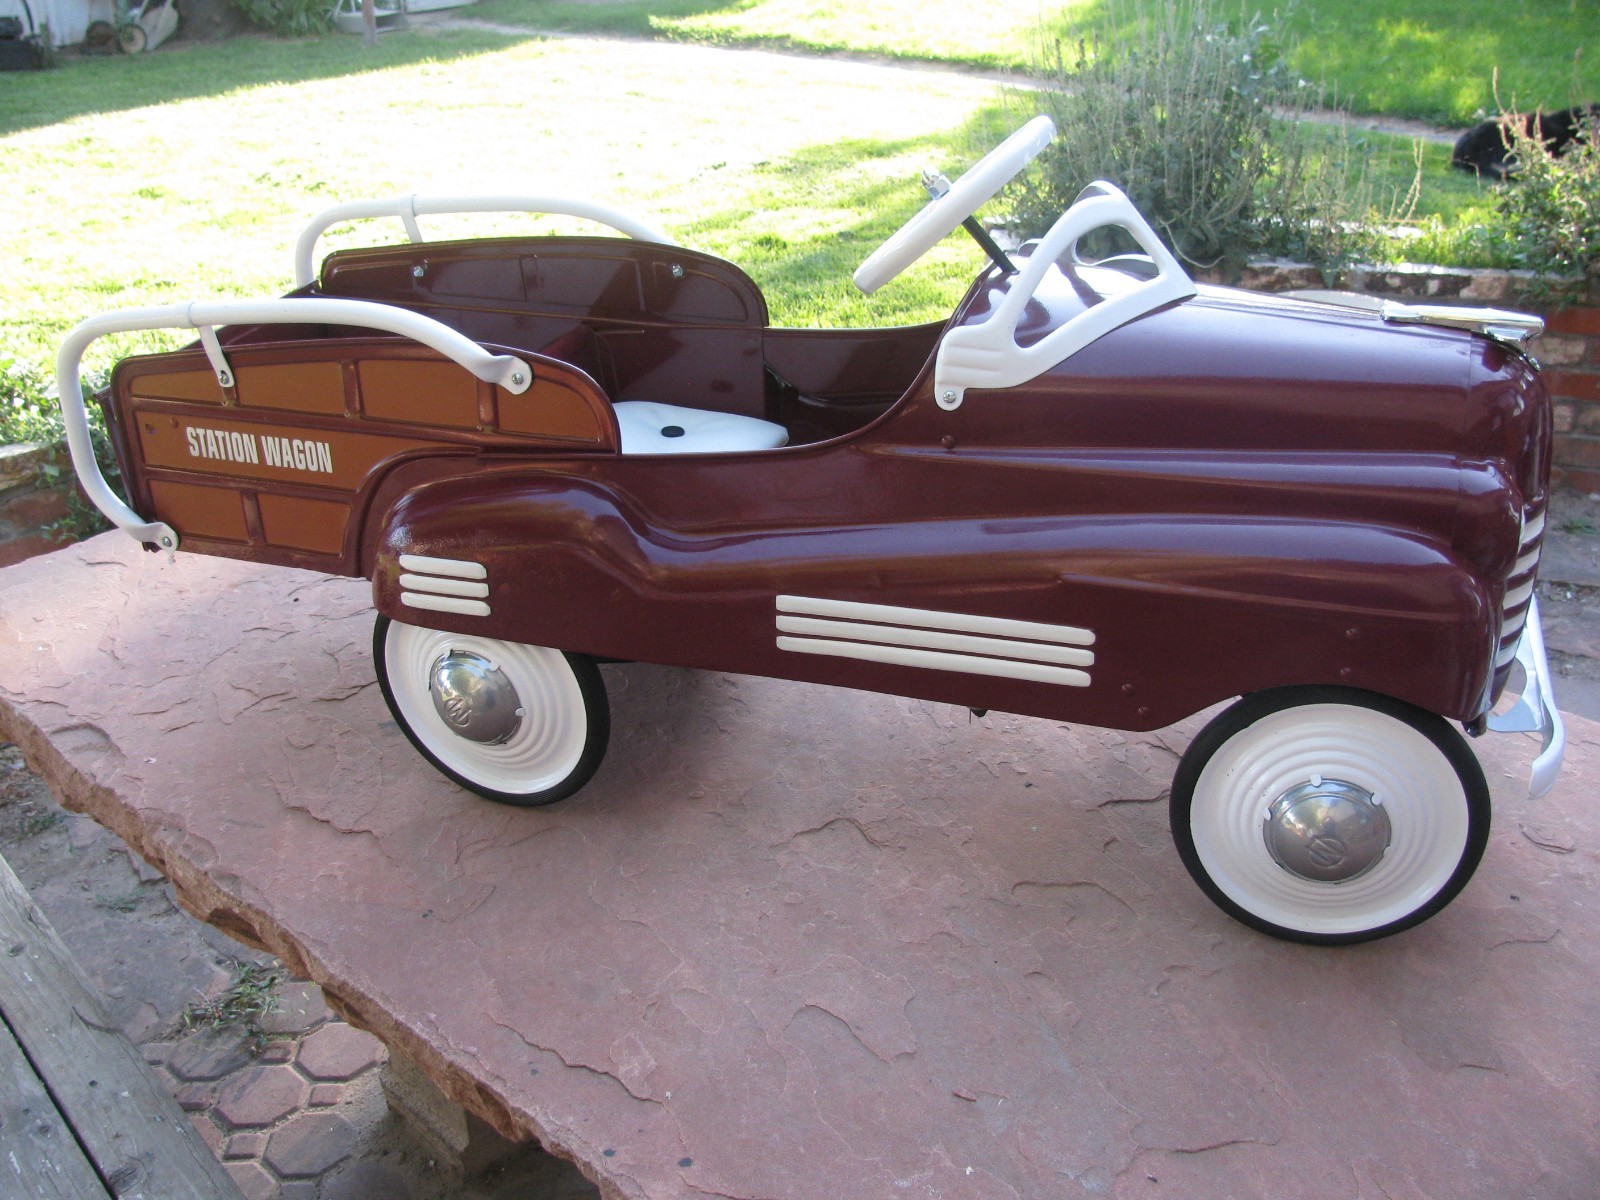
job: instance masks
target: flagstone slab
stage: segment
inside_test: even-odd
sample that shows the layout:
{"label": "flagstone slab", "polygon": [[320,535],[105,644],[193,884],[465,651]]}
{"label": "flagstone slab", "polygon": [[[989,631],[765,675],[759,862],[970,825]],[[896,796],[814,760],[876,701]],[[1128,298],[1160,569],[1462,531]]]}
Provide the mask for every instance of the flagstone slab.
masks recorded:
{"label": "flagstone slab", "polygon": [[[480,801],[432,772],[390,721],[372,676],[370,595],[364,583],[182,554],[171,563],[114,534],[0,571],[0,737],[15,741],[68,804],[111,827],[172,880],[185,906],[324,986],[335,1009],[375,1034],[506,1137],[537,1139],[578,1163],[608,1197],[1017,1197],[1390,1197],[1591,1199],[1600,1170],[1600,725],[1571,719],[1567,771],[1547,800],[1525,800],[1531,741],[1493,737],[1476,743],[1496,797],[1496,824],[1479,876],[1444,914],[1406,935],[1348,950],[1309,949],[1256,936],[1216,911],[1189,880],[1169,842],[1164,801],[1171,773],[1199,722],[1138,736],[787,682],[632,665],[603,668],[614,706],[611,751],[592,784],[566,803],[524,811]],[[344,1152],[335,1129],[306,1126],[279,1155]]]}

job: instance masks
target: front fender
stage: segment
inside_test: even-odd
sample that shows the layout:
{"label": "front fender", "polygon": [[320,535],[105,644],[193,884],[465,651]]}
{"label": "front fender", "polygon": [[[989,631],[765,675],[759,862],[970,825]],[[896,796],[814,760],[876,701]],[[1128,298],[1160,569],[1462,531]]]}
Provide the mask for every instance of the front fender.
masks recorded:
{"label": "front fender", "polygon": [[[1044,517],[999,521],[959,517],[902,524],[775,525],[752,514],[720,528],[677,529],[591,462],[539,468],[482,468],[470,477],[434,480],[409,489],[389,507],[374,537],[373,589],[379,609],[396,620],[607,657],[807,680],[1129,729],[1158,728],[1235,695],[1278,686],[1337,684],[1387,694],[1446,716],[1469,719],[1485,686],[1495,622],[1494,605],[1472,571],[1447,548],[1417,533],[1356,522],[1203,516]],[[787,653],[776,636],[775,602],[782,596],[1070,625],[1095,631],[1090,683],[1070,688],[840,657]]]}

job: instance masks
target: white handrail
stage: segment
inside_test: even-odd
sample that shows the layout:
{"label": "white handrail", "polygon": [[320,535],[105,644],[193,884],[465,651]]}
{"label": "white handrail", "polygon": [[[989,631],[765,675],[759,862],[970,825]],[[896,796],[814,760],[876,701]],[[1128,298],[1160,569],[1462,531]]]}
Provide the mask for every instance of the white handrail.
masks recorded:
{"label": "white handrail", "polygon": [[326,230],[342,221],[390,216],[401,218],[412,242],[424,241],[415,217],[427,215],[498,212],[524,212],[578,217],[604,224],[635,239],[670,245],[676,244],[664,231],[638,218],[607,205],[565,197],[520,195],[430,196],[403,194],[385,198],[347,202],[320,212],[300,234],[295,249],[295,287],[303,287],[316,279],[312,256],[317,242]]}
{"label": "white handrail", "polygon": [[[958,408],[968,387],[1008,388],[1031,380],[1116,328],[1166,303],[1196,295],[1195,285],[1125,194],[1110,183],[1092,182],[1033,249],[1024,269],[1008,281],[1005,298],[982,323],[955,327],[941,340],[935,364],[935,395],[941,408]],[[1158,273],[1074,316],[1033,345],[1022,347],[1016,341],[1017,324],[1047,271],[1091,231],[1111,224],[1123,228],[1152,260]]]}
{"label": "white handrail", "polygon": [[219,350],[214,354],[213,326],[232,324],[327,324],[377,329],[407,337],[441,353],[483,380],[519,394],[533,383],[530,364],[515,356],[493,354],[455,330],[419,313],[367,301],[320,298],[295,298],[252,301],[228,300],[196,301],[164,306],[115,310],[83,321],[67,334],[57,357],[57,387],[72,463],[87,496],[108,519],[142,543],[153,543],[169,551],[178,548],[178,534],[164,523],[146,521],[111,490],[96,461],[83,398],[80,370],[83,352],[95,340],[110,333],[169,328],[197,328],[220,379],[231,385],[231,373]]}

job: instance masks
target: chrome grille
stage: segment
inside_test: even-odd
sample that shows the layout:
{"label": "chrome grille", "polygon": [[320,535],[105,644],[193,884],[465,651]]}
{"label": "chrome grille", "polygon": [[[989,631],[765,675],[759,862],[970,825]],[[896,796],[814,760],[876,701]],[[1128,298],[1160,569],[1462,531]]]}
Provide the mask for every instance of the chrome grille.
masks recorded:
{"label": "chrome grille", "polygon": [[1546,503],[1542,500],[1526,509],[1517,557],[1507,581],[1502,610],[1501,638],[1494,663],[1496,669],[1506,666],[1515,656],[1532,598],[1546,521]]}

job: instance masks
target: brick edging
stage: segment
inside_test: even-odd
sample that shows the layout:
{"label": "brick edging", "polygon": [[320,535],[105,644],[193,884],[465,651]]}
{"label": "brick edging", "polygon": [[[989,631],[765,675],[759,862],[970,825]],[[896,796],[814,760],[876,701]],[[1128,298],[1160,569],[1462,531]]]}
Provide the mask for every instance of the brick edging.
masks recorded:
{"label": "brick edging", "polygon": [[69,515],[69,497],[75,488],[75,480],[64,447],[39,443],[24,443],[0,447],[0,568],[63,546],[72,539],[50,534],[49,527]]}

